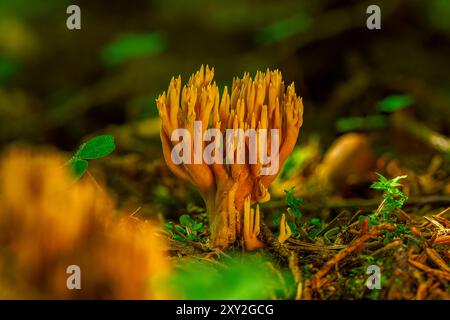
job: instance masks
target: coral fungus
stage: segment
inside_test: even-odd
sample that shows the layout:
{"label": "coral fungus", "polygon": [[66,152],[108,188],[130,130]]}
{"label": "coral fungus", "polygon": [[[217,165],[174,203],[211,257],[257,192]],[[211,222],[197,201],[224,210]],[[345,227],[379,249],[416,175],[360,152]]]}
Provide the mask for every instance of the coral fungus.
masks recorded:
{"label": "coral fungus", "polygon": [[[242,235],[242,217],[244,206],[244,200],[249,196],[251,204],[267,201],[271,198],[267,188],[277,175],[278,170],[266,175],[262,173],[269,153],[272,160],[277,157],[279,169],[295,146],[303,117],[303,106],[302,99],[296,95],[293,83],[285,88],[280,71],[257,72],[253,80],[247,72],[241,79],[237,78],[233,80],[231,96],[226,86],[220,99],[218,86],[213,81],[214,69],[202,68],[191,76],[187,84],[181,90],[181,78],[172,78],[168,90],[157,98],[157,105],[162,122],[161,137],[164,155],[167,165],[176,176],[195,185],[206,203],[208,213],[213,244],[220,248],[226,248]],[[192,159],[196,155],[189,154],[190,161],[178,164],[173,161],[172,153],[176,145],[172,135],[176,129],[186,129],[193,137],[195,133],[195,122],[201,122],[201,134],[203,138],[200,146],[194,145],[194,141],[188,141],[190,147],[202,153],[209,151],[204,142],[213,140],[205,132],[210,128],[219,130],[222,135],[216,135],[214,143],[232,152],[235,158],[239,158],[243,149],[248,162],[229,161],[229,153],[223,162],[217,161],[210,164]],[[246,130],[250,129],[271,131],[276,128],[278,135],[265,138],[259,135],[252,141],[249,136],[245,136],[245,143],[241,143],[222,137],[227,129]],[[257,161],[253,163],[247,158],[256,148],[258,156]],[[277,150],[271,150],[271,139],[276,139]],[[213,156],[218,157],[217,148]]]}
{"label": "coral fungus", "polygon": [[[3,155],[0,165],[0,292],[3,298],[80,298],[84,299],[101,298],[129,299],[150,298],[161,298],[161,291],[155,284],[166,274],[168,267],[162,242],[156,233],[156,228],[147,222],[133,220],[127,217],[115,219],[113,201],[87,179],[75,183],[62,158],[53,153],[45,152],[37,155],[27,150],[13,149]],[[69,290],[65,284],[69,275],[65,272],[70,265],[79,265],[81,272],[81,290]]]}
{"label": "coral fungus", "polygon": [[284,213],[283,213],[280,220],[280,233],[278,237],[278,239],[280,243],[284,243],[292,234],[292,232],[286,220],[286,217]]}

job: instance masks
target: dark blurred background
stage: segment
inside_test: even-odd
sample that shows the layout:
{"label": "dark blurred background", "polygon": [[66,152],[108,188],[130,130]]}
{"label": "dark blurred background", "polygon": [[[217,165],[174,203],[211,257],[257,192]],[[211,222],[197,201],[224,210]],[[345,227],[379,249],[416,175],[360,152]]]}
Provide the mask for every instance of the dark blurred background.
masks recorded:
{"label": "dark blurred background", "polygon": [[[253,74],[257,69],[279,68],[287,82],[295,81],[297,90],[305,101],[305,120],[302,135],[318,131],[326,145],[337,135],[336,119],[348,116],[363,116],[374,113],[376,102],[391,94],[407,94],[414,97],[414,115],[439,133],[449,134],[450,92],[450,7],[448,0],[337,1],[333,0],[297,1],[256,1],[252,0],[188,1],[165,0],[161,1],[59,1],[1,0],[0,5],[0,147],[14,140],[50,144],[66,150],[73,150],[83,137],[113,125],[129,125],[156,115],[155,98],[166,88],[171,77],[180,74],[184,80],[203,63],[215,67],[217,81],[220,86],[231,85],[232,76],[240,76],[246,71]],[[366,8],[371,4],[380,5],[382,15],[382,30],[366,29]],[[66,25],[66,7],[75,3],[81,7],[81,30],[67,30]]]}

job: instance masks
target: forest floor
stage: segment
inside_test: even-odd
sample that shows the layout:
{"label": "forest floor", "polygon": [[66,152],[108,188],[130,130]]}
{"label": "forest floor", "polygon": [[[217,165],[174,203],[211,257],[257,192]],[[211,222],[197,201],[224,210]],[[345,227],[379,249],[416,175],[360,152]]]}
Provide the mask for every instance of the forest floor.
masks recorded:
{"label": "forest floor", "polygon": [[[172,212],[161,219],[165,224],[164,235],[170,243],[170,254],[174,263],[183,269],[185,261],[195,260],[216,270],[230,270],[229,261],[250,256],[263,259],[276,276],[283,279],[276,290],[272,292],[272,297],[279,299],[450,299],[450,198],[448,194],[449,179],[446,159],[436,154],[420,175],[415,169],[401,165],[399,159],[392,158],[388,160],[382,157],[375,159],[375,170],[387,175],[390,179],[370,172],[366,177],[363,172],[356,172],[361,179],[342,181],[337,173],[353,176],[338,166],[329,168],[330,163],[337,164],[341,159],[329,159],[330,150],[318,160],[314,151],[308,155],[305,150],[311,151],[311,144],[296,149],[303,157],[300,164],[288,163],[272,186],[273,200],[261,205],[264,216],[260,236],[266,247],[247,253],[240,239],[230,250],[223,251],[212,248],[209,239],[207,216],[196,194],[168,174],[160,181],[170,187],[171,193],[163,192],[160,186],[155,189],[162,208]],[[281,217],[284,213],[291,235],[286,239],[280,239]],[[356,134],[343,135],[330,149],[340,149],[343,140],[352,139]],[[339,157],[345,157],[347,150],[340,150]],[[268,286],[272,286],[271,276],[267,276]],[[367,152],[358,147],[358,153]],[[365,170],[368,168],[357,168],[352,170]]]}

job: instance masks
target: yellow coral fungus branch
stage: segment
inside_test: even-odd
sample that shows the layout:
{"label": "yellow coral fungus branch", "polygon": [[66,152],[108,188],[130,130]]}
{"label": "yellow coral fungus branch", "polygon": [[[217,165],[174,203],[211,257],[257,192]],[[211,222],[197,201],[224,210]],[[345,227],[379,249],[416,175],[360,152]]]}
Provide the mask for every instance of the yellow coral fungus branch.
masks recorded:
{"label": "yellow coral fungus branch", "polygon": [[292,234],[292,232],[286,220],[285,214],[282,214],[280,222],[280,233],[278,239],[280,243],[284,243]]}

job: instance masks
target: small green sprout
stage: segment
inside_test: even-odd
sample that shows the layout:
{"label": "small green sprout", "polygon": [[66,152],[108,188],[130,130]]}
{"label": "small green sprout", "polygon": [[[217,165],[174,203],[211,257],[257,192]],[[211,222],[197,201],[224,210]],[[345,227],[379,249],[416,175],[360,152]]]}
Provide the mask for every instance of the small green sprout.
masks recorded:
{"label": "small green sprout", "polygon": [[180,235],[180,234],[184,234],[186,232],[184,228],[177,224],[173,224],[175,223],[172,221],[167,221],[164,226],[168,234],[175,239],[182,242],[185,242],[185,238]]}
{"label": "small green sprout", "polygon": [[398,183],[399,180],[407,178],[407,176],[406,175],[400,176],[398,176],[392,179],[388,179],[382,175],[378,173],[376,173],[379,178],[379,180],[372,183],[371,187],[372,189],[381,190],[391,193],[397,193],[401,192],[395,188],[402,186],[402,184]]}
{"label": "small green sprout", "polygon": [[170,235],[174,238],[180,241],[184,242],[187,238],[193,241],[199,241],[200,239],[199,234],[204,231],[204,224],[196,221],[186,214],[180,216],[179,220],[179,224],[174,224],[171,220],[164,225]]}
{"label": "small green sprout", "polygon": [[378,103],[377,106],[378,111],[391,113],[405,108],[413,104],[414,104],[415,101],[411,96],[407,95],[390,95]]}
{"label": "small green sprout", "polygon": [[[293,196],[294,186],[288,190],[283,190],[286,194],[286,198],[285,200],[288,207],[286,217],[288,222],[287,223],[291,231],[293,236],[297,238],[297,237],[301,235],[297,232],[297,224],[301,218],[302,214],[299,208],[303,202],[303,199]],[[280,224],[282,213],[279,211],[277,211],[274,216],[273,225],[277,226]]]}
{"label": "small green sprout", "polygon": [[408,198],[408,197],[398,188],[402,186],[398,181],[407,177],[408,176],[399,176],[392,179],[388,179],[380,174],[377,173],[379,180],[372,183],[371,188],[377,190],[383,191],[383,202],[380,206],[377,213],[382,215],[383,217],[388,218],[388,215],[394,212],[399,209],[401,209]]}
{"label": "small green sprout", "polygon": [[283,190],[286,194],[286,202],[291,212],[297,220],[301,218],[302,214],[299,208],[303,202],[303,199],[296,197],[293,195],[294,189],[296,187],[293,187],[288,190]]}
{"label": "small green sprout", "polygon": [[115,149],[114,137],[110,135],[102,135],[93,138],[82,144],[71,158],[68,163],[71,167],[74,174],[77,179],[83,175],[87,169],[88,165],[88,160],[97,159],[103,157],[112,153]]}
{"label": "small green sprout", "polygon": [[381,223],[390,223],[395,225],[395,229],[392,231],[384,230],[380,232],[385,235],[383,242],[386,245],[397,239],[401,239],[405,238],[412,243],[420,243],[420,239],[414,236],[412,232],[407,227],[407,226],[399,221],[395,214],[401,209],[408,198],[399,188],[402,186],[398,181],[405,178],[408,176],[399,176],[392,179],[389,179],[377,173],[379,180],[372,183],[371,188],[377,190],[383,191],[383,200],[380,204],[375,212],[367,215],[362,215],[357,218],[361,222],[367,217],[371,226],[380,224]]}
{"label": "small green sprout", "polygon": [[[394,223],[398,223],[397,217],[393,214],[402,208],[408,197],[399,189],[402,185],[398,181],[407,177],[408,176],[398,176],[392,179],[389,179],[377,173],[379,180],[371,184],[371,188],[377,190],[383,191],[383,200],[379,206],[375,213],[368,215],[370,225],[374,225],[383,222]],[[384,241],[386,244],[392,241],[396,238],[402,238],[406,236],[412,236],[412,233],[402,224],[398,224],[393,232],[389,231],[382,231],[386,236]]]}
{"label": "small green sprout", "polygon": [[199,223],[197,222],[188,215],[184,214],[185,215],[180,216],[179,220],[181,225],[185,228],[188,237],[192,240],[198,240],[198,233],[199,233],[203,232],[204,227],[203,223]]}
{"label": "small green sprout", "polygon": [[[309,222],[306,221],[302,223],[300,221],[302,214],[300,208],[303,202],[303,198],[295,197],[293,193],[294,191],[294,187],[287,190],[284,190],[286,194],[286,203],[288,207],[286,217],[287,223],[291,232],[292,232],[292,237],[297,239],[302,236],[310,238],[314,238],[318,236],[325,226],[320,219],[316,217],[311,219]],[[279,210],[275,214],[273,224],[277,226],[280,225],[281,218],[282,214]]]}

